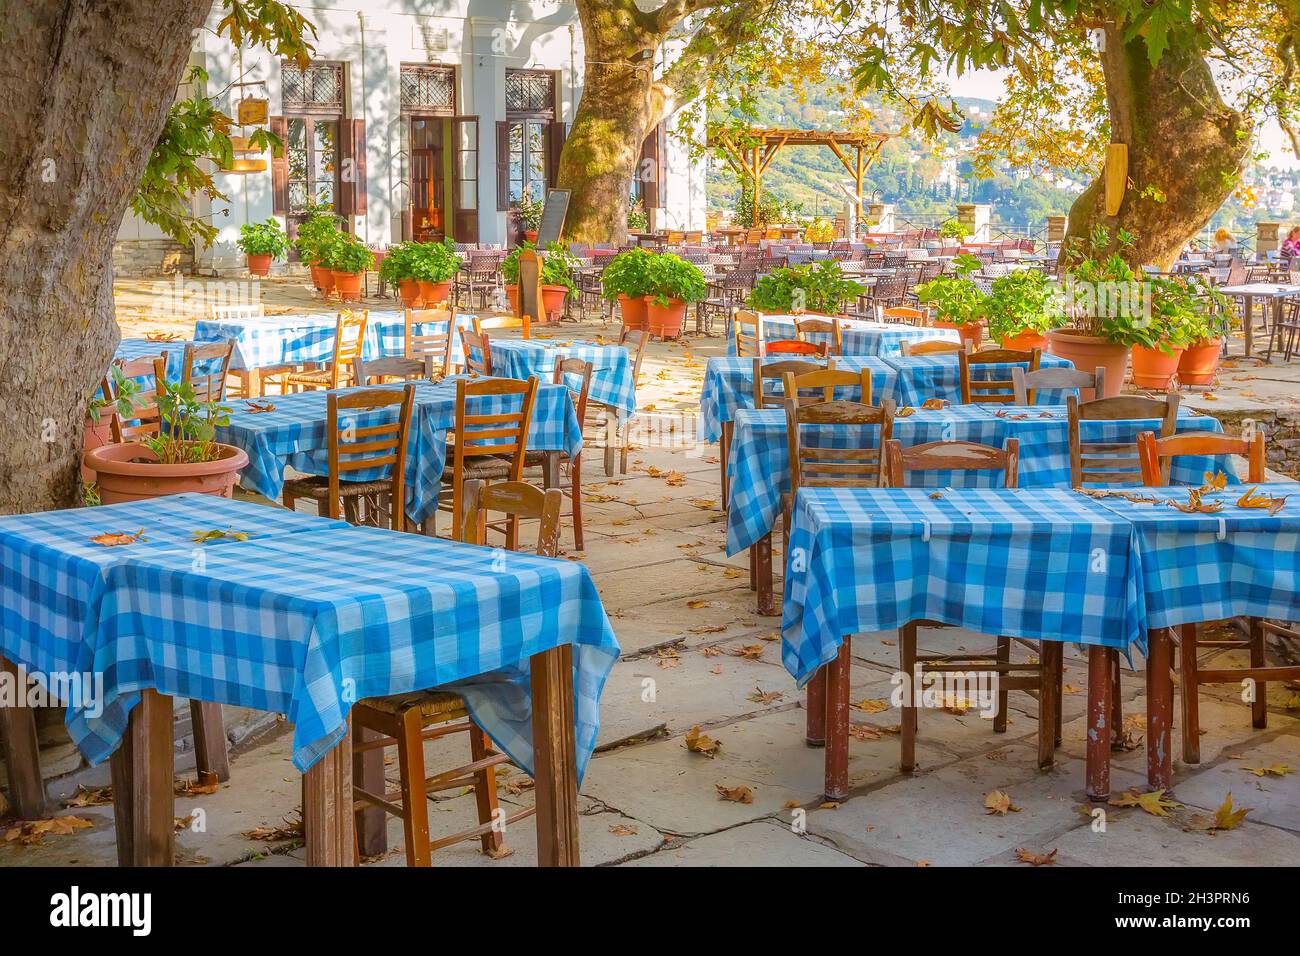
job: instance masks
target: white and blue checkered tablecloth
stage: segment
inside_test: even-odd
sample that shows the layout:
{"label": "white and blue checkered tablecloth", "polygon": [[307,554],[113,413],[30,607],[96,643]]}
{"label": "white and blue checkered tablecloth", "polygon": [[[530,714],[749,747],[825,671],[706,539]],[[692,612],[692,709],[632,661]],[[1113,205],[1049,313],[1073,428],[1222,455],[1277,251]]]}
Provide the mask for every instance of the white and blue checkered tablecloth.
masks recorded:
{"label": "white and blue checkered tablecloth", "polygon": [[[275,500],[281,496],[286,465],[306,474],[328,474],[327,391],[312,391],[261,399],[275,407],[269,412],[253,412],[246,402],[235,401],[228,426],[218,427],[215,440],[242,448],[249,455],[249,464],[240,475],[240,486]],[[420,523],[435,511],[445,461],[447,432],[455,427],[455,380],[454,376],[437,383],[417,382],[406,465],[406,512],[411,519]],[[582,447],[582,431],[568,388],[539,382],[528,437],[528,449],[578,454]],[[521,398],[517,395],[471,396],[467,402],[473,414],[499,414],[519,409]],[[362,428],[396,419],[399,408],[395,406],[357,416],[355,426]],[[349,480],[373,480],[387,476],[387,468],[353,472]]]}
{"label": "white and blue checkered tablecloth", "polygon": [[[942,399],[956,404],[961,401],[959,358],[954,354],[916,356],[891,356],[885,360],[904,374],[908,389],[906,404],[919,405],[929,399]],[[974,381],[1010,380],[1012,368],[1017,364],[1027,369],[1026,363],[972,364],[971,376]],[[1038,390],[1035,396],[1035,404],[1063,404],[1069,394],[1077,394],[1077,389]],[[1072,362],[1044,352],[1040,358],[1040,368],[1072,368]],[[1005,393],[1010,394],[1012,389],[1007,388]]]}
{"label": "white and blue checkered tablecloth", "polygon": [[[955,405],[943,410],[922,410],[894,420],[893,436],[906,447],[936,441],[969,441],[1001,448],[1009,437],[1020,441],[1019,483],[1021,487],[1068,487],[1070,481],[1067,409],[1061,406]],[[771,531],[780,513],[781,496],[789,491],[789,457],[785,415],[782,409],[741,409],[736,412],[728,465],[730,487],[727,517],[727,552],[732,555],[745,550]],[[878,445],[878,427],[804,426],[800,435],[810,447],[857,447]],[[1002,472],[970,470],[914,473],[908,476],[909,484],[920,487],[1002,486]],[[1232,457],[1182,456],[1175,460],[1172,481],[1199,486],[1206,472],[1223,471],[1234,483],[1237,479]],[[1138,432],[1159,429],[1159,421],[1081,422],[1083,442],[1135,442]],[[1218,420],[1183,408],[1178,420],[1178,431],[1223,432]]]}
{"label": "white and blue checkered tablecloth", "polygon": [[[632,363],[627,349],[623,346],[579,341],[553,341],[495,338],[490,339],[493,374],[524,380],[534,375],[544,382],[552,381],[557,361],[561,359],[576,359],[592,363],[592,376],[588,399],[616,408],[626,419],[636,412],[636,394]],[[576,391],[580,386],[580,376],[568,375],[565,382]]]}
{"label": "white and blue checkered tablecloth", "polygon": [[[206,319],[196,322],[194,340],[198,342],[234,340],[236,344],[232,357],[231,369],[238,371],[284,365],[330,362],[333,358],[338,310],[330,312],[277,315],[251,318],[218,320]],[[367,360],[405,354],[404,312],[391,310],[369,310],[362,357]],[[457,315],[457,330],[472,328],[473,315]],[[459,362],[461,347],[458,333],[452,341],[453,364]],[[425,323],[417,327],[422,333],[431,334],[446,323]]]}
{"label": "white and blue checkered tablecloth", "polygon": [[[961,341],[958,330],[841,318],[842,354],[850,356],[892,357],[900,355],[900,343],[938,340]],[[800,316],[786,315],[764,315],[764,337],[768,340],[790,340],[796,338],[795,322],[825,317],[809,314]],[[729,342],[729,354],[734,354],[735,343],[731,331],[731,319],[729,315],[727,322],[727,334]],[[811,342],[830,341],[830,334],[818,333],[807,336]]]}
{"label": "white and blue checkered tablecloth", "polygon": [[79,648],[79,669],[107,675],[103,713],[74,709],[67,720],[71,736],[89,760],[99,763],[117,748],[141,689],[287,714],[294,726],[293,762],[304,772],[345,735],[351,704],[362,699],[442,686],[463,694],[479,726],[521,767],[533,772],[529,658],[560,645],[572,644],[578,776],[581,780],[599,729],[599,696],[620,649],[585,565],[371,528],[344,528],[252,541],[212,550],[198,569],[187,551],[164,550],[126,557],[108,570],[94,623]]}
{"label": "white and blue checkered tablecloth", "polygon": [[[104,573],[125,557],[172,550],[206,554],[239,542],[225,537],[200,546],[193,541],[193,533],[219,529],[252,533],[256,540],[347,525],[268,506],[198,494],[184,494],[137,502],[0,517],[0,654],[32,671],[72,673],[77,664],[77,652],[102,593]],[[93,543],[91,539],[105,533],[135,533],[142,530],[144,539],[128,545],[108,546]]]}
{"label": "white and blue checkered tablecloth", "polygon": [[1098,502],[1065,489],[962,489],[958,490],[802,488],[795,505],[785,584],[782,628],[784,665],[801,685],[836,655],[844,635],[895,629],[912,620],[929,619],[983,633],[1114,647],[1146,646],[1139,564],[1133,525]]}

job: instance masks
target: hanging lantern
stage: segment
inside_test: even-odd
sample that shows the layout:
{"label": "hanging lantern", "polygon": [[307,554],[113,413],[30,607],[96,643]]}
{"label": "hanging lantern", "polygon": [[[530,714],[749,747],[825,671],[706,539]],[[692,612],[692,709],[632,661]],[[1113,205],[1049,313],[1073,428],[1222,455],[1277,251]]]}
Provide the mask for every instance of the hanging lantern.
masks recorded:
{"label": "hanging lantern", "polygon": [[244,175],[261,172],[267,169],[266,159],[234,159],[229,166],[218,167],[222,173]]}
{"label": "hanging lantern", "polygon": [[239,125],[262,125],[268,122],[269,116],[269,100],[262,98],[245,98],[240,100],[237,106],[237,121]]}
{"label": "hanging lantern", "polygon": [[232,152],[236,153],[255,154],[261,153],[263,150],[252,145],[249,137],[241,136],[230,136]]}

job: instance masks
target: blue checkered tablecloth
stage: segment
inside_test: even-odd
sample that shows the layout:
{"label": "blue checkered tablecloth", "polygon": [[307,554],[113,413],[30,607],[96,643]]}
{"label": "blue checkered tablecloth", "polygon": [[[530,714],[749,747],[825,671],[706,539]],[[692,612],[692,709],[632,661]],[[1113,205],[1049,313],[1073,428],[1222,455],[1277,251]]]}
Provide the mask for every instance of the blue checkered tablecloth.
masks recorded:
{"label": "blue checkered tablecloth", "polygon": [[[231,370],[241,370],[307,363],[324,363],[332,360],[338,310],[328,312],[278,315],[228,320],[203,319],[196,322],[194,340],[198,342],[234,340],[236,344],[232,357]],[[370,310],[363,349],[363,360],[403,355],[405,348],[404,312],[391,310]],[[457,329],[472,328],[473,315],[457,315]],[[445,323],[426,323],[418,327],[422,333],[430,334]],[[459,362],[460,342],[457,334],[452,341],[453,362]]]}
{"label": "blue checkered tablecloth", "polygon": [[293,761],[304,772],[344,736],[352,703],[365,698],[443,686],[464,694],[475,720],[520,767],[533,771],[529,657],[562,644],[573,644],[577,766],[580,779],[598,736],[600,693],[620,650],[585,565],[370,528],[346,527],[213,548],[201,569],[196,569],[188,552],[163,550],[125,559],[108,569],[93,627],[79,648],[79,669],[106,674],[104,711],[73,710],[68,719],[69,732],[87,758],[97,764],[116,750],[141,689],[287,714],[294,727]]}
{"label": "blue checkered tablecloth", "polygon": [[[179,381],[181,376],[184,350],[188,343],[182,340],[161,342],[156,342],[145,339],[121,339],[113,357],[127,362],[164,353],[167,357],[167,376],[169,381]],[[154,376],[152,374],[136,379],[144,389],[152,389]]]}
{"label": "blue checkered tablecloth", "polygon": [[[1068,487],[1070,482],[1067,410],[1060,406],[1030,406],[955,405],[943,410],[920,410],[894,421],[893,437],[906,447],[936,441],[969,441],[1001,448],[1009,437],[1020,441],[1019,483],[1021,487]],[[736,555],[770,533],[779,515],[781,496],[789,491],[789,459],[785,417],[783,409],[750,409],[736,411],[728,468],[730,486],[727,519],[727,553]],[[811,447],[857,447],[878,444],[878,427],[803,426],[802,439]],[[1000,486],[1004,480],[1001,471],[946,471],[909,474],[909,484],[922,488]],[[1184,456],[1176,459],[1171,478],[1176,483],[1200,485],[1206,472],[1223,471],[1233,483],[1238,481],[1232,457]],[[1081,437],[1084,442],[1135,442],[1138,432],[1160,428],[1157,421],[1081,422]],[[1178,432],[1203,431],[1218,433],[1223,429],[1216,419],[1183,408],[1178,421]]]}
{"label": "blue checkered tablecloth", "polygon": [[[548,341],[496,338],[490,340],[493,373],[507,377],[525,379],[534,375],[544,382],[552,381],[557,360],[571,358],[592,363],[592,374],[589,399],[618,409],[624,417],[630,417],[636,412],[636,397],[632,363],[627,349],[623,346],[579,341]],[[580,376],[568,375],[565,380],[575,392],[580,386]]]}
{"label": "blue checkered tablecloth", "polygon": [[[198,494],[183,494],[145,501],[0,517],[0,654],[29,669],[43,673],[72,672],[77,664],[77,652],[102,593],[104,573],[128,556],[175,550],[190,554],[209,553],[240,542],[225,537],[200,546],[193,541],[194,533],[217,529],[252,533],[257,540],[347,525],[268,506]],[[144,539],[127,545],[107,546],[93,543],[91,539],[105,533],[135,533],[142,530]]]}
{"label": "blue checkered tablecloth", "polygon": [[[286,465],[306,474],[328,474],[328,439],[327,394],[324,390],[263,398],[275,408],[269,412],[253,412],[247,402],[233,401],[229,424],[218,428],[215,440],[242,448],[249,455],[249,465],[241,472],[240,486],[275,500],[282,494]],[[417,382],[406,468],[406,512],[411,519],[420,523],[435,511],[445,461],[447,432],[455,426],[455,375],[438,383]],[[582,431],[568,388],[548,383],[538,383],[527,444],[533,450],[562,451],[573,457],[582,450]],[[498,414],[519,409],[519,395],[472,396],[467,403],[474,414]],[[357,416],[358,429],[393,420],[399,412],[397,406]],[[354,472],[349,480],[373,480],[387,476],[387,468]]]}
{"label": "blue checkered tablecloth", "polygon": [[[918,405],[929,399],[942,399],[955,404],[961,402],[959,360],[956,354],[917,356],[891,356],[885,360],[905,374],[907,389],[907,404]],[[1017,364],[1027,369],[1027,363],[997,363],[971,366],[972,380],[1010,380],[1012,368]],[[1076,389],[1038,390],[1035,396],[1035,404],[1063,404],[1070,393],[1078,394]],[[1072,368],[1072,363],[1056,356],[1044,353],[1040,359],[1040,368]]]}
{"label": "blue checkered tablecloth", "polygon": [[1093,500],[1065,489],[947,489],[935,492],[916,489],[814,489],[801,489],[795,506],[785,584],[782,628],[784,664],[801,685],[836,654],[844,635],[895,629],[912,620],[929,619],[983,633],[1114,647],[1146,646],[1139,569],[1133,524]]}
{"label": "blue checkered tablecloth", "polygon": [[[900,343],[904,341],[915,342],[936,340],[961,341],[958,330],[841,318],[842,354],[850,356],[892,357],[900,355]],[[796,338],[795,322],[823,317],[812,315],[766,315],[764,319],[764,335],[767,340],[788,340]],[[735,343],[731,333],[731,319],[729,315],[727,322],[727,333],[729,344],[729,354],[734,354]],[[831,340],[829,334],[811,334],[809,340],[815,342]]]}
{"label": "blue checkered tablecloth", "polygon": [[[1148,629],[1247,616],[1293,621],[1300,620],[1300,482],[1283,482],[1255,486],[1259,492],[1288,499],[1275,516],[1264,510],[1243,509],[1234,505],[1245,489],[1241,486],[1202,496],[1205,502],[1223,502],[1223,510],[1214,514],[1185,514],[1169,506],[1135,503],[1110,496],[1097,502],[1136,526]],[[1187,487],[1170,487],[1162,489],[1139,489],[1140,493],[1187,502]]]}

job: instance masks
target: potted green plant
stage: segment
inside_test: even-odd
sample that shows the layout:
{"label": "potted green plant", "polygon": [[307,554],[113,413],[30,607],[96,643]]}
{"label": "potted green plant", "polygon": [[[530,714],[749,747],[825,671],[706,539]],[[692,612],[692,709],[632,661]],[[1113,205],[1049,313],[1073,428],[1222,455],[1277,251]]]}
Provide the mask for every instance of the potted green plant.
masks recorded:
{"label": "potted green plant", "polygon": [[361,240],[350,234],[339,232],[322,248],[321,264],[331,270],[334,287],[341,301],[359,301],[362,297],[362,282],[366,271],[374,266],[374,255]]}
{"label": "potted green plant", "polygon": [[[83,452],[112,443],[112,425],[115,418],[129,420],[137,404],[141,389],[137,381],[124,375],[119,364],[114,363],[107,380],[108,392],[102,384],[92,396],[88,404],[83,443]],[[94,481],[94,473],[83,464],[82,469],[83,481],[87,483]]]}
{"label": "potted green plant", "polygon": [[215,428],[229,424],[230,409],[216,401],[200,402],[191,383],[171,384],[160,382],[157,401],[160,420],[160,432],[141,441],[105,445],[85,452],[82,463],[95,474],[101,500],[106,504],[194,492],[230,497],[240,470],[248,464],[247,454],[240,448],[215,442]]}
{"label": "potted green plant", "polygon": [[677,338],[681,334],[687,305],[704,298],[707,292],[707,285],[702,272],[698,267],[671,253],[662,253],[654,256],[649,262],[648,274],[649,288],[646,297],[646,328],[653,335],[658,334],[662,339]]}
{"label": "potted green plant", "polygon": [[643,298],[650,293],[650,264],[657,254],[639,247],[620,253],[613,257],[605,267],[601,275],[602,294],[606,299],[618,301],[624,327],[631,330],[638,330],[646,328],[646,304]]}
{"label": "potted green plant", "polygon": [[441,242],[411,243],[412,256],[411,265],[412,275],[418,283],[420,295],[426,308],[449,300],[451,281],[461,266],[461,257],[456,253],[454,241],[447,239]]}
{"label": "potted green plant", "polygon": [[1146,328],[1147,340],[1132,345],[1132,373],[1134,384],[1141,388],[1167,390],[1178,372],[1186,347],[1206,338],[1212,321],[1208,307],[1210,300],[1189,282],[1168,277],[1154,276],[1149,278],[1149,309],[1151,321]]}
{"label": "potted green plant", "polygon": [[964,254],[953,259],[950,271],[916,287],[918,301],[934,309],[936,327],[957,330],[963,341],[969,342],[972,348],[978,348],[983,338],[982,321],[985,315],[986,296],[969,276],[980,269],[982,264],[975,256]]}
{"label": "potted green plant", "polygon": [[1064,317],[1060,311],[1058,290],[1053,282],[1039,270],[1024,269],[1011,272],[994,280],[989,294],[984,298],[983,309],[990,337],[999,342],[1002,348],[1019,350],[1046,349],[1046,332],[1062,324]]}
{"label": "potted green plant", "polygon": [[423,301],[419,285],[414,270],[416,252],[411,243],[390,246],[379,266],[379,276],[384,283],[397,289],[400,299],[406,308],[420,308]]}
{"label": "potted green plant", "polygon": [[943,222],[939,229],[939,235],[941,239],[948,240],[959,244],[972,233],[967,224],[958,219],[948,219]]}
{"label": "potted green plant", "polygon": [[540,225],[544,209],[543,202],[534,198],[529,192],[524,192],[514,204],[523,230],[525,241],[535,243],[537,239],[537,231]]}
{"label": "potted green plant", "polygon": [[649,227],[648,218],[643,202],[639,199],[629,198],[629,206],[626,223],[629,233],[647,232]]}
{"label": "potted green plant", "polygon": [[311,205],[307,219],[300,224],[293,244],[303,262],[309,265],[314,286],[323,294],[328,294],[333,288],[332,272],[322,262],[325,248],[339,232],[339,218],[327,207]]}
{"label": "potted green plant", "polygon": [[240,226],[240,234],[237,245],[246,256],[247,267],[250,274],[256,276],[269,276],[272,261],[283,258],[288,254],[289,240],[278,219],[273,217],[262,223],[246,223]]}
{"label": "potted green plant", "polygon": [[811,313],[832,316],[841,315],[846,304],[865,292],[862,285],[844,277],[838,262],[829,260],[818,263],[776,269],[759,279],[747,298],[747,304],[759,312],[774,314],[796,314]]}
{"label": "potted green plant", "polygon": [[1186,346],[1179,361],[1177,375],[1180,385],[1208,385],[1212,383],[1220,361],[1223,338],[1229,333],[1233,315],[1231,305],[1226,296],[1213,287],[1197,278],[1192,278],[1187,285],[1196,305],[1197,319],[1191,323],[1191,339]]}

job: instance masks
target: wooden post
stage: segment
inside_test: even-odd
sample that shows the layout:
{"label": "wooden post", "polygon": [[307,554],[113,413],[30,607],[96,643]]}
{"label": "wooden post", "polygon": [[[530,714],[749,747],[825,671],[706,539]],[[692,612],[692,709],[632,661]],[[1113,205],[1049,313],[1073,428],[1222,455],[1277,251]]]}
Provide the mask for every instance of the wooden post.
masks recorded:
{"label": "wooden post", "polygon": [[532,698],[537,830],[539,866],[579,866],[579,854],[576,763],[574,721],[572,646],[565,644],[535,655],[530,660]]}
{"label": "wooden post", "polygon": [[806,722],[805,739],[808,746],[815,747],[824,747],[826,742],[826,699],[827,665],[823,665],[817,669],[805,687],[806,695]]}
{"label": "wooden post", "polygon": [[[367,807],[354,813],[354,825],[357,831],[358,850],[361,855],[373,857],[384,853],[388,850],[387,833],[387,812],[381,807]],[[379,747],[353,752],[353,776],[361,780],[361,788],[370,794],[384,794],[388,788],[385,780],[384,749]],[[385,734],[365,728],[359,728],[359,740],[365,742],[382,738]]]}
{"label": "wooden post", "polygon": [[[130,866],[171,867],[174,863],[174,720],[172,698],[147,688],[130,714],[128,729],[129,742],[123,741],[126,750],[113,773],[115,801],[121,799],[122,807],[114,812],[118,820],[130,819],[130,834],[118,837],[119,853],[125,846],[130,852]],[[118,781],[125,777],[126,790],[119,795]]]}
{"label": "wooden post", "polygon": [[753,546],[757,588],[757,613],[762,616],[773,616],[777,613],[775,609],[772,558],[772,547],[771,532],[767,532]]}
{"label": "wooden post", "polygon": [[1054,763],[1054,752],[1057,741],[1057,728],[1059,716],[1059,702],[1056,690],[1057,677],[1061,670],[1063,655],[1063,646],[1061,642],[1043,639],[1040,643],[1040,663],[1041,669],[1039,685],[1039,745],[1038,764],[1041,769],[1050,769]]}
{"label": "wooden post", "polygon": [[352,790],[352,749],[350,729],[338,744],[324,755],[303,775],[302,788],[303,799],[302,803],[307,865],[315,867],[352,867],[357,863]]}
{"label": "wooden post", "polygon": [[1109,726],[1111,711],[1111,669],[1109,649],[1099,645],[1089,645],[1088,650],[1088,689],[1086,763],[1086,792],[1089,800],[1100,801],[1110,798],[1110,764],[1111,730]]}
{"label": "wooden post", "polygon": [[826,691],[826,719],[825,794],[828,800],[839,800],[848,796],[848,738],[851,656],[851,636],[845,635],[836,656],[827,666]]}
{"label": "wooden post", "polygon": [[[45,794],[39,762],[39,749],[33,711],[29,707],[20,705],[11,707],[0,706],[0,742],[3,746],[3,754],[8,773],[9,785],[8,789],[18,816],[26,820],[38,820],[45,816]],[[12,682],[20,700],[25,699],[25,672],[20,672],[16,665],[0,655],[0,675]]]}
{"label": "wooden post", "polygon": [[[1171,758],[1173,689],[1171,677],[1172,655],[1172,636],[1168,629],[1152,629],[1148,633],[1147,675],[1147,739],[1146,744],[1149,786],[1156,789],[1169,788],[1172,784],[1172,762]],[[1195,693],[1196,688],[1190,688],[1190,692]]]}

